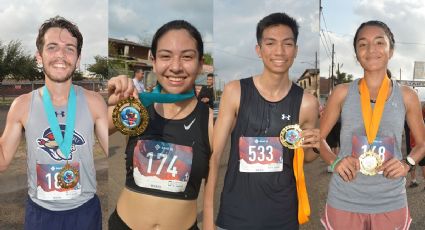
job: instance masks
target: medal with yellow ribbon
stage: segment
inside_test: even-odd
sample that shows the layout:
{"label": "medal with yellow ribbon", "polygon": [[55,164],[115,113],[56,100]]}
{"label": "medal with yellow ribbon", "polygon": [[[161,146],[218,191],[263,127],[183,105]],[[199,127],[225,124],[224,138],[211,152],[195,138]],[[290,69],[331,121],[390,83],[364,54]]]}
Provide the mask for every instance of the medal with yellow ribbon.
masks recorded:
{"label": "medal with yellow ribbon", "polygon": [[387,96],[389,91],[389,87],[390,81],[386,75],[381,84],[373,111],[370,101],[370,94],[365,79],[363,78],[360,83],[360,88],[361,106],[363,119],[365,127],[366,134],[369,147],[359,158],[360,164],[360,171],[365,175],[375,175],[377,172],[377,168],[383,164],[382,160],[379,154],[375,153],[370,147],[377,135],[380,123],[383,113]]}
{"label": "medal with yellow ribbon", "polygon": [[282,145],[290,149],[295,149],[300,147],[303,141],[303,137],[302,139],[301,134],[302,131],[299,125],[295,124],[296,125],[290,125],[286,126],[281,130],[280,135],[280,141]]}
{"label": "medal with yellow ribbon", "polygon": [[172,103],[181,101],[189,99],[195,96],[194,90],[181,94],[172,94],[162,93],[162,86],[158,84],[150,93],[143,92],[138,94],[141,104],[135,97],[130,97],[126,99],[119,101],[115,107],[112,114],[112,118],[114,126],[122,133],[125,135],[136,136],[142,134],[146,129],[148,125],[149,121],[149,116],[148,112],[146,108],[156,102],[159,103]]}

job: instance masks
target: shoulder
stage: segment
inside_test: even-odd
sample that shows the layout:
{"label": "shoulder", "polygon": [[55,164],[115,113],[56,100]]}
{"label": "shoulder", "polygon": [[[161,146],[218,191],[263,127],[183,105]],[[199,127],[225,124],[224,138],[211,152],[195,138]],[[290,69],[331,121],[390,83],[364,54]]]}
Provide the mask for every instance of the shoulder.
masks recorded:
{"label": "shoulder", "polygon": [[10,117],[14,119],[12,120],[20,121],[24,121],[29,112],[29,109],[31,101],[32,96],[32,92],[29,93],[21,95],[14,99],[11,105],[9,110],[9,114],[13,114],[14,115]]}
{"label": "shoulder", "polygon": [[402,85],[401,84],[400,89],[402,96],[403,101],[407,109],[410,106],[415,106],[418,104],[419,98],[417,92],[413,89],[407,86]]}
{"label": "shoulder", "polygon": [[84,89],[85,88],[81,87],[80,88],[83,92],[88,106],[90,111],[94,117],[98,117],[98,115],[105,113],[106,115],[107,111],[107,108],[105,100],[98,92],[93,91]]}
{"label": "shoulder", "polygon": [[302,97],[301,108],[301,112],[305,112],[316,111],[316,109],[318,113],[319,109],[319,102],[317,98],[313,95],[307,92],[304,92]]}

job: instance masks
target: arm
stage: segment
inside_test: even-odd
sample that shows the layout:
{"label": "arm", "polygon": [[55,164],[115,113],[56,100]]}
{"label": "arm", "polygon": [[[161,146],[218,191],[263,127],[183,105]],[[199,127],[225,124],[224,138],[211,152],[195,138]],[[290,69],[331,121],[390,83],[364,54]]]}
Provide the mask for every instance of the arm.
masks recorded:
{"label": "arm", "polygon": [[206,183],[204,197],[204,221],[203,225],[204,229],[209,230],[214,229],[214,200],[215,190],[219,168],[220,159],[223,152],[229,136],[235,124],[240,100],[240,85],[239,81],[234,81],[229,83],[225,86],[220,105],[218,117],[214,126],[213,147],[213,152],[210,159],[209,166],[208,182]]}
{"label": "arm", "polygon": [[[403,101],[406,109],[406,118],[408,125],[415,140],[416,146],[410,151],[409,155],[416,163],[420,161],[425,155],[425,125],[423,119],[421,109],[421,105],[417,93],[412,89],[402,85],[401,89],[403,97]],[[391,179],[396,178],[407,176],[408,172],[410,168],[406,163],[395,158],[393,158],[383,164],[381,168],[384,172],[384,176]]]}
{"label": "arm", "polygon": [[[339,84],[334,90],[327,101],[327,105],[323,114],[320,120],[320,155],[325,162],[331,165],[337,158],[336,154],[332,152],[331,148],[329,146],[326,141],[326,138],[337,121],[341,113],[343,103],[348,92],[349,86],[348,84]],[[348,156],[343,159],[335,166],[334,171],[340,175],[342,179],[347,182],[352,180],[355,178],[356,174],[360,167],[358,159]]]}
{"label": "arm", "polygon": [[109,135],[113,134],[116,130],[115,126],[113,125],[112,116],[113,110],[116,104],[121,100],[127,98],[131,95],[138,99],[138,95],[137,91],[134,86],[132,79],[131,79],[124,75],[119,75],[119,76],[111,78],[108,82],[108,92],[109,96],[108,101],[108,123]]}
{"label": "arm", "polygon": [[319,137],[320,131],[317,127],[319,110],[319,104],[317,99],[312,95],[308,93],[304,93],[301,105],[299,119],[301,128],[303,129],[302,136],[304,137],[303,146],[305,155],[304,162],[310,162],[316,159],[319,155],[313,151],[313,147],[314,148],[320,149],[320,139]]}
{"label": "arm", "polygon": [[24,121],[26,121],[28,115],[29,103],[31,98],[31,94],[25,94],[15,99],[10,107],[9,111],[7,115],[6,123],[4,131],[0,139],[0,172],[4,171],[7,169],[15,154],[19,145],[21,139]]}
{"label": "arm", "polygon": [[106,156],[108,156],[108,126],[107,107],[105,102],[102,96],[98,93],[89,90],[85,90],[85,93],[90,111],[92,115],[93,120],[95,127],[95,132],[99,142]]}

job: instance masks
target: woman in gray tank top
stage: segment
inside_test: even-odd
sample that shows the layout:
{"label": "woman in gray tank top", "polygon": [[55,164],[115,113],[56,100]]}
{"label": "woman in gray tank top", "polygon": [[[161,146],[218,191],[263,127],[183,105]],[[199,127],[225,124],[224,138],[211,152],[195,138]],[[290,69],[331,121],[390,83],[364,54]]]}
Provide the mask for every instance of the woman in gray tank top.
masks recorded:
{"label": "woman in gray tank top", "polygon": [[[425,156],[425,128],[421,113],[419,99],[415,91],[405,86],[399,86],[395,81],[391,81],[391,75],[386,66],[394,51],[394,38],[392,33],[385,23],[378,21],[369,21],[364,23],[357,29],[353,43],[357,59],[364,71],[364,77],[349,84],[344,84],[336,87],[329,99],[324,114],[321,119],[321,157],[330,165],[334,172],[330,182],[327,202],[322,220],[322,224],[328,229],[385,229],[408,229],[411,221],[410,215],[408,210],[405,186],[405,177],[418,161]],[[415,139],[419,140],[418,145],[413,148],[407,158],[403,159],[401,151],[401,143],[404,120],[407,120]],[[341,150],[338,155],[332,152],[326,142],[326,137],[340,116],[342,124],[340,138]]]}

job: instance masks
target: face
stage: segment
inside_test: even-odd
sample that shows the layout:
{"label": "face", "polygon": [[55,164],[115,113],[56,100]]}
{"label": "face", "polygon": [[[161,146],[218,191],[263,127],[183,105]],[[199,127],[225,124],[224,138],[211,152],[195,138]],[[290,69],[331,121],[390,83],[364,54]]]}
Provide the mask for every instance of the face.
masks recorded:
{"label": "face", "polygon": [[367,71],[378,71],[376,70],[384,71],[387,69],[387,65],[389,60],[393,54],[393,49],[390,49],[390,44],[389,39],[386,35],[383,29],[377,26],[365,26],[359,31],[358,38],[356,42],[356,53],[357,59],[363,68]]}
{"label": "face", "polygon": [[137,71],[135,75],[136,79],[140,80],[139,81],[143,79],[144,75],[143,71],[139,71],[138,73]]}
{"label": "face", "polygon": [[202,68],[202,61],[199,60],[199,54],[196,48],[196,41],[185,29],[181,29],[177,30],[171,30],[165,33],[158,41],[156,57],[153,61],[153,69],[159,82],[165,91],[169,93],[176,94],[186,92],[192,89],[197,76],[200,72]]}
{"label": "face", "polygon": [[256,51],[258,55],[262,60],[266,71],[268,71],[277,74],[286,74],[292,65],[297,54],[297,46],[296,46],[293,33],[289,26],[282,25],[267,27],[263,32],[261,41],[260,45],[256,45]]}
{"label": "face", "polygon": [[42,49],[42,53],[37,52],[36,57],[38,63],[42,63],[44,71],[46,77],[52,81],[57,82],[65,82],[69,80],[72,76],[75,70],[77,65],[79,65],[80,58],[78,57],[77,48],[77,39],[70,34],[67,29],[57,28],[54,27],[47,30],[44,36],[44,44]]}
{"label": "face", "polygon": [[208,86],[212,86],[214,82],[213,79],[213,77],[207,77],[207,84]]}

